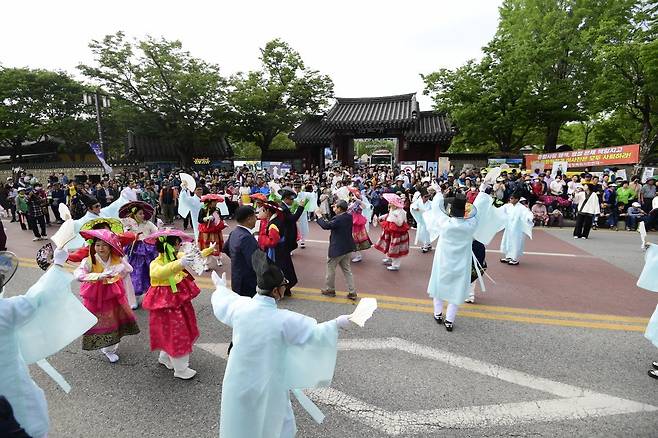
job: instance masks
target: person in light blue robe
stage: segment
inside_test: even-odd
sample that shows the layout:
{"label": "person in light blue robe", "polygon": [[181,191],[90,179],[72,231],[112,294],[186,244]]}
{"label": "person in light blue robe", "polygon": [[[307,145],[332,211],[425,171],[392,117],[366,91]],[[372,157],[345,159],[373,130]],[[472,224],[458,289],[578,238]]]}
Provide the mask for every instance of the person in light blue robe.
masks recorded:
{"label": "person in light blue robe", "polygon": [[119,211],[121,207],[131,201],[131,200],[124,196],[123,192],[116,200],[106,207],[102,208],[100,207],[100,203],[94,196],[86,196],[83,200],[88,210],[80,219],[74,220],[74,227],[75,237],[65,245],[65,249],[70,250],[78,249],[86,245],[85,241],[79,234],[81,227],[89,221],[103,217],[104,218],[112,218],[119,219]]}
{"label": "person in light blue robe", "polygon": [[[658,245],[650,243],[646,245],[645,264],[642,272],[637,282],[637,286],[648,290],[652,292],[658,292]],[[655,310],[651,317],[644,334],[645,338],[649,340],[654,346],[658,347],[658,304]],[[658,379],[658,360],[652,363],[653,369],[648,371],[649,376]]]}
{"label": "person in light blue robe", "polygon": [[533,216],[532,212],[521,202],[522,199],[516,194],[512,194],[508,203],[500,207],[501,212],[505,214],[507,219],[500,249],[504,256],[500,261],[509,265],[518,265],[521,255],[523,255],[525,243],[525,235],[532,239]]}
{"label": "person in light blue robe", "polygon": [[[4,290],[0,295],[0,395],[6,397],[13,409],[16,420],[30,436],[36,438],[46,436],[49,428],[47,404],[44,393],[31,378],[27,365],[36,363],[57,381],[67,392],[70,388],[59,374],[45,361],[46,357],[57,352],[95,325],[97,320],[74,296],[71,290],[72,275],[60,267],[65,263],[68,256],[67,251],[57,249],[54,256],[56,265],[50,268],[28,291],[25,295],[3,298]],[[0,264],[7,263],[7,253],[1,253]]]}
{"label": "person in light blue robe", "polygon": [[[495,234],[504,227],[505,219],[493,205],[493,199],[485,193],[486,187],[482,187],[472,206],[461,195],[454,198],[448,215],[444,210],[444,198],[442,193],[438,192],[433,199],[431,209],[422,215],[428,230],[432,241],[438,237],[431,274],[427,290],[428,294],[433,298],[434,308],[434,318],[438,324],[443,323],[448,331],[452,331],[455,318],[459,307],[469,295],[471,282],[471,267],[473,262],[472,243],[474,239],[486,245],[491,241]],[[448,303],[445,318],[443,314],[444,300]]]}
{"label": "person in light blue robe", "polygon": [[410,206],[410,211],[416,222],[416,228],[415,245],[420,245],[423,253],[428,252],[431,248],[430,235],[422,215],[431,209],[430,195],[426,188],[421,188],[418,197]]}
{"label": "person in light blue robe", "polygon": [[346,314],[333,320],[318,324],[315,319],[293,312],[277,308],[276,302],[283,297],[286,289],[286,281],[280,269],[269,260],[262,251],[254,251],[252,262],[257,275],[257,295],[252,298],[240,296],[226,287],[225,280],[219,278],[215,272],[212,276],[216,287],[211,299],[214,314],[218,320],[233,328],[233,347],[230,353],[222,387],[219,437],[225,438],[293,438],[296,434],[296,424],[290,400],[290,390],[296,396],[300,403],[318,423],[324,417],[317,407],[303,394],[302,389],[329,386],[334,374],[337,350],[338,328],[350,325]]}

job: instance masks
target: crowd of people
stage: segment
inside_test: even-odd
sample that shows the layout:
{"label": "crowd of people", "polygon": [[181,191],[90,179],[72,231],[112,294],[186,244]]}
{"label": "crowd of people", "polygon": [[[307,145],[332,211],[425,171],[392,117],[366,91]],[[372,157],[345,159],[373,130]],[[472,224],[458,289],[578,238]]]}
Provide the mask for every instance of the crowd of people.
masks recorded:
{"label": "crowd of people", "polygon": [[[435,252],[426,292],[433,299],[433,319],[452,333],[460,305],[474,302],[476,284],[484,291],[483,274],[487,267],[486,246],[503,229],[501,264],[519,266],[526,236],[531,236],[533,226],[563,226],[565,218],[575,219],[574,238],[587,238],[595,225],[616,228],[621,219],[632,230],[642,221],[648,230],[656,228],[656,192],[654,179],[623,181],[610,171],[596,177],[587,171],[573,176],[507,168],[447,170],[436,177],[421,169],[406,171],[377,166],[353,169],[341,167],[275,174],[242,167],[229,172],[220,170],[144,169],[100,177],[51,175],[45,185],[24,171],[7,180],[0,194],[0,203],[7,216],[33,232],[35,241],[46,238],[48,224],[63,224],[51,238],[57,247],[39,263],[56,265],[43,274],[70,292],[70,279],[79,281],[82,307],[71,306],[70,320],[93,322],[86,325],[44,318],[43,324],[69,334],[61,348],[81,334],[83,350],[98,350],[111,363],[118,362],[121,338],[141,333],[134,313],[140,306],[149,314],[149,344],[159,364],[173,371],[173,377],[187,381],[197,374],[189,365],[193,346],[200,334],[192,301],[201,293],[195,277],[211,270],[216,290],[211,299],[215,318],[234,329],[223,387],[220,433],[232,437],[294,436],[296,428],[290,400],[290,390],[310,413],[319,412],[300,390],[330,383],[336,358],[338,328],[350,326],[348,314],[322,324],[306,316],[278,309],[275,302],[293,294],[298,278],[291,253],[305,249],[311,220],[330,233],[323,296],[336,297],[335,276],[338,267],[345,277],[349,300],[358,300],[351,264],[364,262],[362,252],[372,249],[382,253],[382,263],[387,271],[399,271],[411,248],[410,229],[416,228],[415,241],[421,253]],[[47,433],[47,410],[30,410],[5,382],[0,389],[16,410],[16,419],[35,437]],[[48,284],[40,281],[32,294],[42,296],[37,300],[0,300],[0,330],[4,307],[21,306],[35,308],[63,297],[56,297]],[[45,406],[45,400],[26,374],[18,346],[10,352],[19,369],[16,379],[24,383],[35,405]],[[655,288],[656,249],[651,247],[643,282],[648,290]],[[273,370],[281,371],[248,397],[240,395],[245,382],[255,381]],[[224,257],[231,261],[231,285],[217,275]],[[647,337],[658,346],[658,309],[647,330]],[[68,263],[77,267],[69,279],[60,268]],[[229,218],[236,221],[225,242],[223,234]],[[373,226],[382,228],[375,243],[370,236]],[[183,221],[180,229],[172,227],[178,215]],[[245,421],[258,411],[259,422]],[[9,335],[20,328],[7,324]]]}

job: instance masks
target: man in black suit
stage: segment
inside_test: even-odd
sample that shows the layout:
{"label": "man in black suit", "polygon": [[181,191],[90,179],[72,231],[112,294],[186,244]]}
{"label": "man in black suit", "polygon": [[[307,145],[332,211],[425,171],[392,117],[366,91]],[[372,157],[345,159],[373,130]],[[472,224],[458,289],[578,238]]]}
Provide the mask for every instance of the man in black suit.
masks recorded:
{"label": "man in black suit", "polygon": [[252,265],[252,253],[258,249],[258,243],[250,231],[255,227],[256,221],[256,215],[254,209],[250,206],[241,206],[236,210],[235,214],[238,225],[230,234],[223,248],[223,253],[227,254],[231,261],[231,287],[233,291],[242,296],[253,297],[256,293],[256,285],[257,281],[256,274]]}
{"label": "man in black suit", "polygon": [[298,247],[297,240],[297,222],[304,212],[305,200],[300,203],[293,214],[290,209],[297,195],[291,188],[282,188],[279,193],[282,199],[281,207],[282,209],[282,224],[281,237],[284,239],[283,246],[277,253],[277,258],[276,263],[283,271],[288,281],[288,285],[285,296],[290,296],[292,288],[296,285],[298,281],[292,260],[290,254]]}
{"label": "man in black suit", "polygon": [[343,272],[348,289],[347,299],[357,300],[357,294],[354,287],[353,275],[351,269],[351,253],[356,249],[352,235],[352,216],[346,212],[348,207],[347,202],[343,200],[338,200],[333,206],[334,217],[329,221],[323,216],[320,209],[316,210],[317,222],[321,228],[331,230],[327,264],[326,281],[325,288],[320,292],[326,296],[335,297],[335,281],[336,267],[339,266]]}

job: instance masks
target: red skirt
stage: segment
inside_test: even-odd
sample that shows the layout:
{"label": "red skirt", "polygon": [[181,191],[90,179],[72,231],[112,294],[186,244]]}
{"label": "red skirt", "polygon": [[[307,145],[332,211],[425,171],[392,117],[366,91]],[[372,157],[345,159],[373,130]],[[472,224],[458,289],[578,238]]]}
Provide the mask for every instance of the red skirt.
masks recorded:
{"label": "red skirt", "polygon": [[386,221],[382,225],[383,231],[378,242],[374,246],[375,248],[390,258],[399,258],[405,256],[409,253],[409,241],[408,224],[404,223],[402,227],[398,227],[394,224]]}
{"label": "red skirt", "polygon": [[142,306],[149,311],[150,343],[151,351],[161,350],[166,352],[171,357],[178,358],[192,353],[193,345],[199,336],[199,332],[195,312],[191,300],[200,294],[200,289],[189,276],[177,284],[177,292],[173,293],[169,286],[160,286],[150,287],[146,294]]}
{"label": "red skirt", "polygon": [[199,224],[199,232],[198,245],[200,250],[208,248],[211,243],[215,242],[216,246],[212,255],[220,257],[223,246],[223,239],[222,230],[226,227],[223,222],[218,225],[208,225],[204,223]]}

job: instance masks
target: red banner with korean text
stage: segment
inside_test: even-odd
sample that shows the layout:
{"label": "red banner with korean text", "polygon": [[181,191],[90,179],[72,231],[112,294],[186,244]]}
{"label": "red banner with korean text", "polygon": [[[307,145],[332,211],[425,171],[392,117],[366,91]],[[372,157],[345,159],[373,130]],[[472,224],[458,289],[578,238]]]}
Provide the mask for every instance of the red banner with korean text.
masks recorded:
{"label": "red banner with korean text", "polygon": [[628,164],[636,164],[639,160],[639,144],[616,146],[586,150],[579,150],[541,154],[530,154],[524,155],[526,169],[533,169],[537,164],[543,163],[545,170],[551,168],[554,161],[567,162],[569,168],[578,168],[600,166],[606,166]]}

